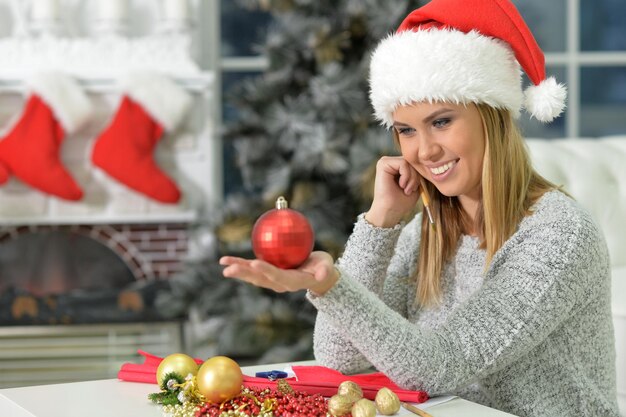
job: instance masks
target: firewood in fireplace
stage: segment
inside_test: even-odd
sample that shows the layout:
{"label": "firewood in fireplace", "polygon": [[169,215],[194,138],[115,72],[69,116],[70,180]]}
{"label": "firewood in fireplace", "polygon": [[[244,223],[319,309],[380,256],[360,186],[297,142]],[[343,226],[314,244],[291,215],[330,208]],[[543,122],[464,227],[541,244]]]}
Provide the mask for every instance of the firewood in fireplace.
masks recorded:
{"label": "firewood in fireplace", "polygon": [[30,296],[25,296],[16,296],[12,304],[11,311],[14,319],[19,319],[25,316],[29,316],[33,318],[37,318],[39,310],[38,308],[37,301],[34,297]]}
{"label": "firewood in fireplace", "polygon": [[140,293],[136,291],[130,290],[123,290],[118,296],[118,306],[120,310],[124,311],[141,312],[144,308],[144,302],[142,297]]}
{"label": "firewood in fireplace", "polygon": [[44,298],[44,302],[48,308],[52,311],[55,311],[57,308],[57,301],[55,297],[50,295]]}

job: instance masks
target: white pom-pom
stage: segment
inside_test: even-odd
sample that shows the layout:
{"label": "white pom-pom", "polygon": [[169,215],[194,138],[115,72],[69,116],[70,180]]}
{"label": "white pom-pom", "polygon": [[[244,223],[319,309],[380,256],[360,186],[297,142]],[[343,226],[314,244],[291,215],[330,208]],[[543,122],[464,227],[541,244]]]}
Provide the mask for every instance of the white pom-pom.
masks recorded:
{"label": "white pom-pom", "polygon": [[533,85],[527,88],[524,93],[525,97],[524,103],[525,107],[530,114],[541,122],[550,122],[561,114],[565,107],[565,102],[567,94],[566,87],[562,84],[557,83],[554,77],[549,77],[541,82],[539,85]]}

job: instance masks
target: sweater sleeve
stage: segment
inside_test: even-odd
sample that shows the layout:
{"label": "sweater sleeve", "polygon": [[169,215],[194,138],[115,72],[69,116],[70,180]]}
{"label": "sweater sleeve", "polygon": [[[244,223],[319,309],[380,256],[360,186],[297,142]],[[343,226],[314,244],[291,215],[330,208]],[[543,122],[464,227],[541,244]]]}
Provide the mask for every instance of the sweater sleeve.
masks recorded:
{"label": "sweater sleeve", "polygon": [[387,375],[399,385],[408,389],[421,389],[433,394],[450,392],[511,364],[539,344],[577,309],[582,308],[593,290],[592,280],[608,277],[608,254],[601,234],[586,213],[559,213],[542,222],[534,219],[522,225],[495,255],[485,277],[485,284],[450,315],[446,323],[436,330],[428,331],[421,329],[390,308],[363,284],[346,272],[338,284],[323,296],[311,300],[331,327],[341,328],[345,339],[377,369]]}
{"label": "sweater sleeve", "polygon": [[[408,290],[411,265],[417,263],[414,257],[417,252],[415,246],[418,241],[414,235],[421,216],[418,216],[405,227],[400,224],[392,228],[379,228],[371,225],[360,215],[346,246],[343,256],[336,263],[342,274],[348,274],[363,286],[363,290],[380,300],[388,307],[406,317],[406,296]],[[314,350],[316,359],[322,364],[346,373],[361,372],[373,366],[345,337],[343,323],[334,323],[324,311],[318,311],[314,332]],[[310,300],[316,298],[310,292],[307,296]]]}

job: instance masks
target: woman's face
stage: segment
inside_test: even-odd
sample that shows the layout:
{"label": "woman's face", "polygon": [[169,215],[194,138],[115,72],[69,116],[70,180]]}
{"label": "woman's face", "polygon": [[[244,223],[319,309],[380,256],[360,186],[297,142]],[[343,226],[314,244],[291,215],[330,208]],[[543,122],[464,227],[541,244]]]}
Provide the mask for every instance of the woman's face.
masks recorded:
{"label": "woman's face", "polygon": [[479,202],[481,194],[481,182],[485,142],[484,131],[481,117],[476,106],[472,104],[466,106],[444,103],[415,103],[410,105],[400,106],[393,114],[394,128],[397,132],[402,155],[424,178],[434,184],[444,196],[458,196],[462,204],[470,201]]}

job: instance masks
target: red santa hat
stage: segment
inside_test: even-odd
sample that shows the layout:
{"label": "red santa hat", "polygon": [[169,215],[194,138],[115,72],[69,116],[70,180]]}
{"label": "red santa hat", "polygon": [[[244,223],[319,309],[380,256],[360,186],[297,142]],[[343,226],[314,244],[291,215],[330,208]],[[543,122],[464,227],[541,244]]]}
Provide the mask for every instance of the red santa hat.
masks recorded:
{"label": "red santa hat", "polygon": [[[433,0],[424,6],[411,12],[404,20],[395,33],[382,40],[373,53],[370,66],[370,96],[376,118],[389,128],[393,123],[392,114],[398,106],[418,102],[484,103],[493,107],[509,109],[516,118],[523,107],[534,117],[543,122],[550,122],[562,112],[565,106],[566,88],[552,77],[546,79],[544,55],[526,24],[513,4],[508,0]],[[533,84],[523,92],[520,65]]]}

